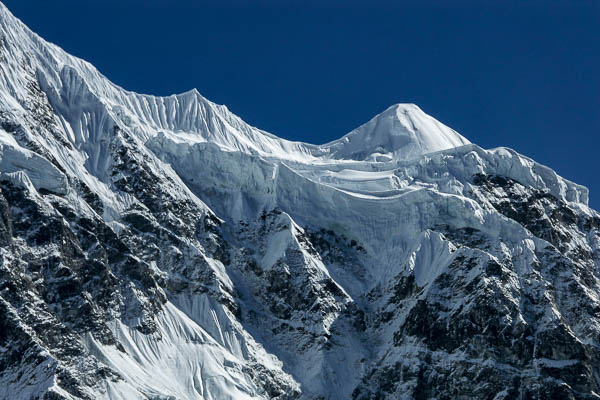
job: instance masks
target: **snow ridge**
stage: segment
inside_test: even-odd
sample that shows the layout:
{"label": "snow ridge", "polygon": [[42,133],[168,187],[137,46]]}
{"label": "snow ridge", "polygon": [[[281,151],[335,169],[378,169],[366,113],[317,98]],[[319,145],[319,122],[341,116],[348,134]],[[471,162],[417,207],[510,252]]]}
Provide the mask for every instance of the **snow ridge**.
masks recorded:
{"label": "snow ridge", "polygon": [[426,114],[417,106],[413,104],[395,104],[365,124],[337,140],[323,146],[331,152],[332,158],[380,161],[388,161],[394,159],[407,159],[416,158],[424,154],[466,145],[470,142],[452,129],[447,127]]}

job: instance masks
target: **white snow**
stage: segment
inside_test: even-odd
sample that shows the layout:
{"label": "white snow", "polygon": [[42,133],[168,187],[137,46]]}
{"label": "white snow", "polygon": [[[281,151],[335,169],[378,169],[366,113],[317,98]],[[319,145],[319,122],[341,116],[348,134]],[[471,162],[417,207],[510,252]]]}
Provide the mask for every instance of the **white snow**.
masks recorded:
{"label": "white snow", "polygon": [[330,153],[332,158],[377,161],[388,161],[396,159],[411,159],[416,158],[424,154],[461,146],[470,143],[467,139],[423,112],[419,107],[413,104],[398,104],[392,106],[363,125],[337,140],[322,146]]}
{"label": "white snow", "polygon": [[22,147],[16,142],[12,136],[0,129],[0,174],[18,186],[27,186],[32,185],[37,189],[45,189],[62,194],[66,194],[67,190],[67,179],[65,175],[47,160],[37,154]]}
{"label": "white snow", "polygon": [[228,352],[198,325],[171,303],[167,303],[157,319],[161,338],[142,334],[134,328],[130,328],[115,320],[111,329],[119,342],[124,348],[124,353],[113,346],[102,345],[88,334],[86,343],[92,354],[119,373],[125,378],[127,384],[107,382],[105,399],[127,399],[145,396],[152,398],[174,396],[175,398],[216,400],[227,399],[251,399],[257,396],[255,387],[242,372],[242,366],[245,361]]}

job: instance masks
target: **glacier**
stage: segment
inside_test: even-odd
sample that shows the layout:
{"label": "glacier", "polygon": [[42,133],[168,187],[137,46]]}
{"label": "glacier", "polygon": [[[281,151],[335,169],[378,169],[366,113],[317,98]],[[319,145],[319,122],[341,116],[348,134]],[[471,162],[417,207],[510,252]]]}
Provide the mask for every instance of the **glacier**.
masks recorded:
{"label": "glacier", "polygon": [[289,141],[247,124],[224,106],[209,101],[196,90],[166,97],[137,94],[116,86],[89,63],[72,56],[32,32],[0,4],[0,399],[425,399],[600,398],[600,214],[588,207],[588,190],[509,148],[483,149],[411,104],[396,104],[336,141],[320,145]]}

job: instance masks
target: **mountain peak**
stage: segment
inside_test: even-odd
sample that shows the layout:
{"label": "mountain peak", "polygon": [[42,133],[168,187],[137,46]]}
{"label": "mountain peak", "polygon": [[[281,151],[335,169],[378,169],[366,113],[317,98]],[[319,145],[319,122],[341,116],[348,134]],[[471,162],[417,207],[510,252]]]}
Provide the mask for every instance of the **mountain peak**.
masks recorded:
{"label": "mountain peak", "polygon": [[415,104],[398,103],[389,107],[366,123],[339,139],[323,146],[329,148],[332,158],[343,159],[382,161],[393,159],[410,159],[429,153],[469,144],[468,140],[458,133],[425,113]]}
{"label": "mountain peak", "polygon": [[396,103],[387,108],[384,112],[383,112],[378,115],[381,115],[392,110],[403,112],[405,112],[417,110],[422,112],[422,111],[419,106],[413,103]]}

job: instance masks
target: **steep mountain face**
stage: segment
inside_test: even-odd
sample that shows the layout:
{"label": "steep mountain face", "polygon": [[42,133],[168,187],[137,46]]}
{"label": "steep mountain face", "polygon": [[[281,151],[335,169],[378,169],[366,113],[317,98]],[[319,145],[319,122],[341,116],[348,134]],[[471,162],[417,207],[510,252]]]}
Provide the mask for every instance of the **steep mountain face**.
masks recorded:
{"label": "steep mountain face", "polygon": [[508,148],[484,150],[411,105],[395,105],[339,140],[320,146],[284,140],[253,127],[194,91],[170,97],[147,96],[126,91],[110,83],[95,68],[37,37],[0,5],[0,399],[558,399],[600,399],[600,215],[587,206],[589,191]]}

